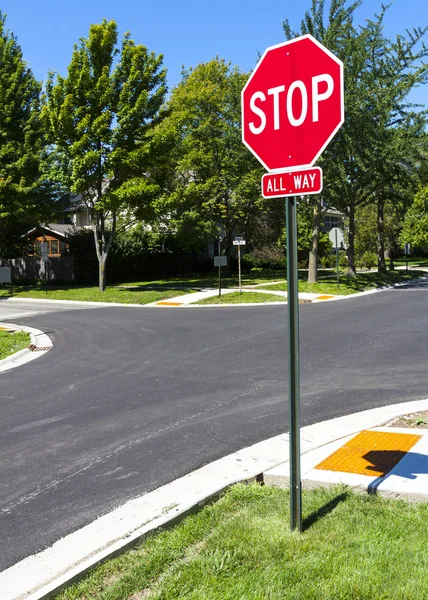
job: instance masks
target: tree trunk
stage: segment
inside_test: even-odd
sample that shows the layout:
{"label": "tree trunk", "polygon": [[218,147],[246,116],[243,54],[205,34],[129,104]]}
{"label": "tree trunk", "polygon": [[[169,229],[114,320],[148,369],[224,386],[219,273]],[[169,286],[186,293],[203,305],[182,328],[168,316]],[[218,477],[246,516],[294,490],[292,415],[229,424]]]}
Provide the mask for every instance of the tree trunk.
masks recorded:
{"label": "tree trunk", "polygon": [[384,218],[384,202],[383,198],[379,198],[377,204],[378,209],[377,220],[377,241],[378,263],[378,269],[379,273],[386,273],[385,252],[385,241]]}
{"label": "tree trunk", "polygon": [[109,234],[107,234],[105,226],[105,214],[101,211],[96,211],[96,222],[94,226],[94,237],[95,245],[99,266],[99,291],[104,292],[106,288],[106,265],[109,252],[116,234],[116,226],[117,216],[115,211],[112,211],[112,228]]}
{"label": "tree trunk", "polygon": [[348,244],[347,252],[348,258],[348,277],[356,277],[355,258],[355,207],[352,202],[349,207],[349,221]]}
{"label": "tree trunk", "polygon": [[100,260],[99,261],[99,290],[100,292],[104,292],[106,288],[106,265],[107,255],[102,255]]}
{"label": "tree trunk", "polygon": [[321,204],[319,200],[316,200],[314,205],[313,222],[313,230],[311,242],[311,247],[309,255],[308,278],[308,283],[317,283],[318,254],[319,250],[319,241],[321,225]]}

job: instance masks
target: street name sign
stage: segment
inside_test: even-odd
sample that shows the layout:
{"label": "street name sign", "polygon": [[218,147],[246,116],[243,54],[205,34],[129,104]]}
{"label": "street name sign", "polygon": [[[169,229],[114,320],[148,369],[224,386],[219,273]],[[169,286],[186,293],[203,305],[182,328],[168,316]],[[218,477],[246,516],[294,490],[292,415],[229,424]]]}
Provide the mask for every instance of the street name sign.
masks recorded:
{"label": "street name sign", "polygon": [[290,170],[313,166],[313,165],[344,122],[344,83],[342,62],[310,34],[267,48],[242,91],[242,136],[243,142],[269,172]]}
{"label": "street name sign", "polygon": [[246,241],[242,239],[238,240],[237,239],[233,240],[233,245],[240,246],[246,245]]}
{"label": "street name sign", "polygon": [[265,174],[262,178],[262,194],[264,198],[269,198],[317,194],[321,192],[323,188],[322,168],[318,167],[314,167],[310,169],[295,171],[289,171]]}

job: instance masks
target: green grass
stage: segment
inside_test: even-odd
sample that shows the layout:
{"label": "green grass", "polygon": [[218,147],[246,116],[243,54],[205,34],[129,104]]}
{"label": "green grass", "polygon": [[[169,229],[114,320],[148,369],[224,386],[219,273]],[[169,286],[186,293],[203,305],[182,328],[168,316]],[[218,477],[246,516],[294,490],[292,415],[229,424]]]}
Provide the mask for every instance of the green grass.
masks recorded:
{"label": "green grass", "polygon": [[[408,266],[413,266],[428,267],[428,259],[426,258],[410,258],[407,262]],[[400,260],[395,260],[393,261],[395,266],[405,266],[406,264],[406,260],[404,259],[398,259]]]}
{"label": "green grass", "polygon": [[48,288],[47,294],[43,286],[8,286],[0,288],[0,297],[37,298],[56,300],[71,300],[101,302],[109,302],[145,304],[167,299],[189,293],[194,290],[188,289],[160,289],[156,290],[136,289],[125,289],[114,287],[108,287],[104,293],[100,292],[98,287],[81,287],[63,286],[60,288]]}
{"label": "green grass", "polygon": [[[403,282],[425,276],[425,272],[414,270],[407,271],[389,271],[385,274],[381,274],[377,272],[369,273],[361,273],[355,278],[349,278],[343,274],[340,278],[340,285],[338,290],[337,284],[336,275],[331,275],[327,277],[323,277],[321,281],[315,284],[308,284],[307,281],[299,281],[299,292],[310,292],[322,294],[347,295],[397,283]],[[287,283],[278,284],[266,286],[266,290],[276,290],[287,291]]]}
{"label": "green grass", "polygon": [[239,291],[225,294],[215,296],[204,299],[194,303],[195,304],[230,304],[253,303],[280,302],[286,302],[288,298],[279,295],[253,292],[244,292],[240,293]]}
{"label": "green grass", "polygon": [[0,360],[1,360],[27,347],[30,343],[31,339],[29,334],[25,332],[20,331],[15,333],[7,332],[9,331],[0,330]]}
{"label": "green grass", "polygon": [[[145,304],[164,300],[192,292],[201,288],[218,287],[218,281],[216,277],[196,277],[140,282],[125,283],[108,286],[105,292],[101,293],[97,286],[75,286],[71,285],[53,286],[48,286],[46,294],[44,285],[23,286],[15,285],[5,285],[0,288],[0,297],[36,298],[49,299],[111,302]],[[340,281],[340,291],[337,290],[335,273],[326,271],[319,271],[320,280],[319,284],[307,284],[304,280],[308,273],[304,271],[299,271],[299,291],[304,292],[311,292],[327,294],[349,294],[379,286],[414,278],[426,274],[419,271],[397,271],[389,272],[385,275],[380,275],[376,272],[359,274],[356,279],[350,279],[342,275]],[[286,290],[285,273],[281,271],[268,271],[260,270],[243,275],[242,282],[244,286],[268,283],[278,281],[283,282],[265,286],[267,290]],[[222,279],[222,284],[224,288],[239,286],[237,276]],[[256,302],[273,301],[265,298],[252,300]],[[281,301],[279,297],[274,298]]]}
{"label": "green grass", "polygon": [[290,533],[288,522],[289,492],[269,487],[236,485],[216,503],[187,518],[178,526],[148,538],[139,546],[99,567],[84,579],[59,595],[60,600],[178,600],[426,600],[428,596],[428,543],[426,532],[428,517],[428,503],[413,504],[351,493],[340,487],[303,493],[304,521],[304,534]]}
{"label": "green grass", "polygon": [[[218,287],[218,269],[213,274],[203,275],[191,275],[187,277],[155,280],[151,281],[131,282],[122,282],[117,286],[136,286],[146,288],[164,286],[170,288],[190,287],[195,288]],[[278,271],[263,269],[254,269],[253,271],[247,272],[242,274],[242,285],[249,285],[269,282],[274,281],[280,281],[285,279],[285,270]],[[226,288],[229,287],[238,287],[238,273],[226,277],[223,272],[222,281],[222,286]]]}

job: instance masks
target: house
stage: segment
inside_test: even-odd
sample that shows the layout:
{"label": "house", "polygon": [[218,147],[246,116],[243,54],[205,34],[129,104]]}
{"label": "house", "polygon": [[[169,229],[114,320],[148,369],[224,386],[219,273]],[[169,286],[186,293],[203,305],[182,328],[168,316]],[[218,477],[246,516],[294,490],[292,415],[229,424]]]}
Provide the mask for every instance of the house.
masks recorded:
{"label": "house", "polygon": [[27,252],[28,256],[41,257],[41,243],[44,242],[48,244],[48,258],[58,258],[64,256],[68,256],[69,250],[68,238],[82,230],[91,228],[90,211],[79,195],[71,198],[65,197],[57,202],[61,207],[58,218],[55,223],[40,224],[31,230],[26,234],[29,239],[29,247]]}

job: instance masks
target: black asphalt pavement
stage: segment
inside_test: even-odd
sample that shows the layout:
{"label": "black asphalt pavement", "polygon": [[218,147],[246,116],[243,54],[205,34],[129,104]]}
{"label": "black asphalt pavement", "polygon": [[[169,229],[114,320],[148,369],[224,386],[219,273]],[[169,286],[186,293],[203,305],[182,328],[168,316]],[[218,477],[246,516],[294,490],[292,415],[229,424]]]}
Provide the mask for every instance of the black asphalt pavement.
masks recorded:
{"label": "black asphalt pavement", "polygon": [[[0,375],[0,571],[133,498],[164,484],[222,456],[287,430],[287,306],[249,308],[207,308],[167,309],[112,307],[47,313],[14,321],[44,330],[54,342],[54,348],[38,360]],[[342,301],[300,306],[301,348],[301,413],[302,426],[377,406],[428,397],[428,285],[424,283]]]}

